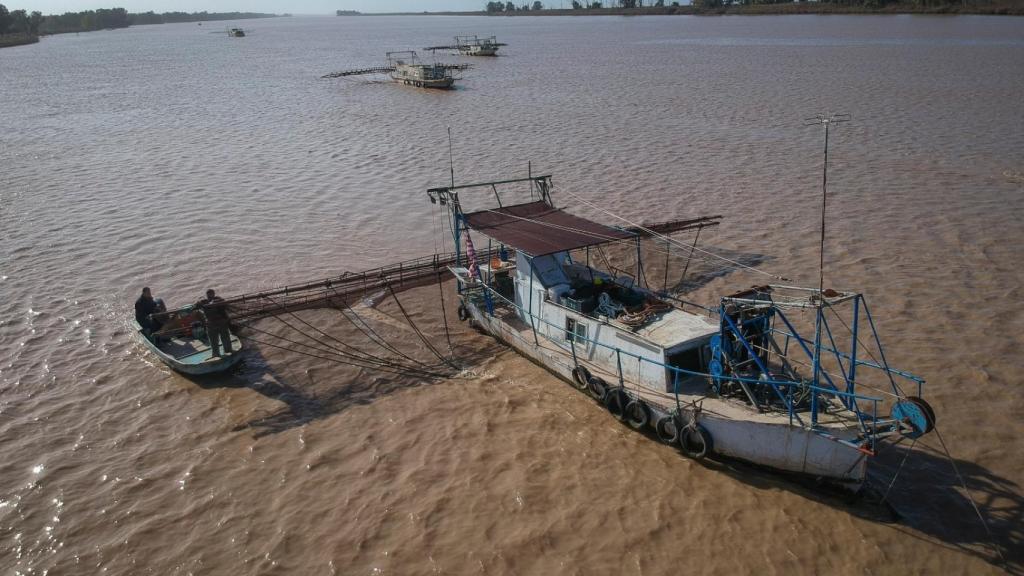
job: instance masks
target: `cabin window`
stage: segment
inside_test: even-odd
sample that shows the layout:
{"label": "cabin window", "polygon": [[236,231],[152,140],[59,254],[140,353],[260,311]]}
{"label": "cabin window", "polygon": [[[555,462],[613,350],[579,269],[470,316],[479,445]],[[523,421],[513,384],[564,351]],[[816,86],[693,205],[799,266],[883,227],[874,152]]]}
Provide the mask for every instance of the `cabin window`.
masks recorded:
{"label": "cabin window", "polygon": [[566,317],[566,325],[565,338],[567,342],[573,342],[584,344],[587,342],[587,326],[585,323],[579,322],[575,319],[570,317]]}

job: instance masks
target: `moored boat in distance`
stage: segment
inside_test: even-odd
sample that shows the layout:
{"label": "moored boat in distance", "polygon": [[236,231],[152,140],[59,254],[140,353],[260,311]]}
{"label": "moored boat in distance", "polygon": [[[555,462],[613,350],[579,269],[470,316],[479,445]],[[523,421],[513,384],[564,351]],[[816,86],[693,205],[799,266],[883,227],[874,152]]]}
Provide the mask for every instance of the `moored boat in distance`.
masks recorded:
{"label": "moored boat in distance", "polygon": [[[458,258],[450,269],[457,281],[460,302],[459,315],[596,400],[616,418],[639,430],[648,429],[696,460],[711,455],[733,458],[787,472],[808,475],[855,491],[865,483],[868,461],[888,439],[917,438],[934,429],[935,413],[921,397],[923,379],[889,366],[863,293],[777,285],[758,286],[724,295],[713,308],[683,301],[651,290],[645,284],[637,226],[611,227],[567,213],[553,204],[550,175],[428,189],[429,200],[448,209]],[[599,267],[591,254],[602,254],[604,245],[623,245],[637,258],[634,273]],[[507,253],[507,257],[477,263],[470,232],[488,237],[488,253]],[[510,202],[508,186],[530,186],[530,201]],[[462,209],[471,202],[478,207],[472,211]],[[815,334],[801,335],[809,326]]]}
{"label": "moored boat in distance", "polygon": [[508,44],[496,42],[496,36],[484,37],[480,37],[476,35],[463,35],[455,37],[455,43],[451,45],[426,47],[425,50],[432,51],[446,50],[455,51],[462,55],[471,56],[496,56],[499,48]]}
{"label": "moored boat in distance", "polygon": [[386,66],[347,70],[325,75],[321,78],[332,78],[378,74],[387,74],[394,81],[403,84],[423,88],[446,89],[452,88],[458,78],[453,73],[471,68],[468,64],[450,64],[436,63],[428,64],[420,62],[415,51],[395,51],[386,53]]}
{"label": "moored boat in distance", "polygon": [[231,352],[215,358],[209,343],[201,313],[192,306],[188,306],[159,315],[163,323],[161,329],[148,338],[139,322],[132,319],[132,327],[142,343],[163,362],[175,371],[191,375],[206,375],[225,371],[238,363],[241,359],[242,341],[234,334],[230,332]]}
{"label": "moored boat in distance", "polygon": [[246,35],[245,31],[241,28],[229,28],[227,31],[228,36],[233,37],[245,37]]}

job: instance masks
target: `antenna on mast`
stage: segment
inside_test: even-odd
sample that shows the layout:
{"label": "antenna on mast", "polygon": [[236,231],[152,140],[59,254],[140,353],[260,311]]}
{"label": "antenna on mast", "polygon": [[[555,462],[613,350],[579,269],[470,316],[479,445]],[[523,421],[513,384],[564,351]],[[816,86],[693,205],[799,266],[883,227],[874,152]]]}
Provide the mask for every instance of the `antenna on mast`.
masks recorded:
{"label": "antenna on mast", "polygon": [[451,127],[448,125],[447,129],[449,149],[450,169],[451,181],[451,185],[454,189],[455,185],[454,170],[453,157],[452,144]]}
{"label": "antenna on mast", "polygon": [[[820,237],[819,260],[819,298],[820,300],[823,286],[824,248],[825,234],[827,195],[827,179],[828,157],[829,131],[831,125],[850,121],[852,117],[848,114],[834,114],[824,115],[820,114],[813,118],[809,118],[805,119],[805,126],[819,125],[824,125],[825,129],[824,138],[824,154],[822,188],[821,230]],[[819,310],[821,305],[819,299]]]}
{"label": "antenna on mast", "polygon": [[[821,224],[819,255],[819,286],[817,308],[814,365],[814,385],[817,386],[820,370],[821,335],[822,313],[825,298],[823,284],[825,229],[826,221],[828,152],[829,132],[831,125],[850,121],[852,117],[848,114],[831,113],[833,114],[820,114],[812,118],[805,118],[804,126],[824,125],[825,129],[824,138],[824,155],[822,189]],[[812,399],[812,405],[816,403],[816,393]]]}

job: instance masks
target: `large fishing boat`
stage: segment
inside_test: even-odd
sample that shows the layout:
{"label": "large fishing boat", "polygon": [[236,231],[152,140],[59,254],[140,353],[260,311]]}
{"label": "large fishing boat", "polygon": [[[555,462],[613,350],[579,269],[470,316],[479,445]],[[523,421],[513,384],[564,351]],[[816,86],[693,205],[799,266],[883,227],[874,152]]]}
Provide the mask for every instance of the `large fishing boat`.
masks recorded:
{"label": "large fishing boat", "polygon": [[386,53],[386,66],[356,69],[330,73],[321,78],[333,78],[363,75],[386,74],[396,82],[422,88],[449,89],[453,87],[457,79],[455,72],[469,69],[469,64],[450,64],[436,63],[428,64],[420,62],[415,51],[397,51]]}
{"label": "large fishing boat", "polygon": [[[457,263],[449,268],[457,280],[461,316],[602,404],[613,416],[638,430],[647,429],[694,459],[711,455],[733,458],[787,472],[805,474],[856,490],[865,483],[868,461],[888,439],[918,438],[932,430],[936,415],[921,397],[924,379],[889,366],[864,295],[858,292],[773,284],[742,289],[722,296],[716,306],[706,307],[654,291],[645,284],[640,236],[655,236],[670,243],[674,240],[642,226],[608,226],[567,212],[553,203],[550,175],[428,189],[429,199],[448,210]],[[636,265],[630,272],[597,265],[594,256],[610,245],[635,253]],[[479,263],[471,235],[487,237],[487,253],[500,255]],[[508,187],[527,186],[531,196],[510,204]],[[479,207],[466,210],[467,200]]]}
{"label": "large fishing boat", "polygon": [[455,43],[451,45],[426,47],[425,50],[432,51],[457,51],[459,54],[469,56],[496,56],[499,48],[508,44],[496,42],[496,36],[484,37],[480,37],[476,35],[463,35],[455,37]]}

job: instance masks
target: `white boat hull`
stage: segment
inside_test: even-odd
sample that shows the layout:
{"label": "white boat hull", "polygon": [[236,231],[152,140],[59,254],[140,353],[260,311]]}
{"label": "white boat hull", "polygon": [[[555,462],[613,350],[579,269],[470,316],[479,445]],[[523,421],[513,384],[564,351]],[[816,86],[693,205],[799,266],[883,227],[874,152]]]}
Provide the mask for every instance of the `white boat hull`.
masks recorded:
{"label": "white boat hull", "polygon": [[[823,479],[847,489],[858,490],[866,479],[867,460],[866,453],[797,425],[791,425],[786,417],[781,415],[772,423],[746,406],[737,406],[735,402],[712,398],[703,399],[698,423],[710,434],[713,454],[739,460],[789,473],[803,474]],[[574,366],[571,355],[558,348],[540,346],[500,319],[488,315],[468,301],[465,305],[472,319],[487,332],[562,379],[571,383]],[[652,413],[651,426],[671,410],[649,404]],[[843,437],[841,432],[829,429],[829,433],[838,437]]]}

